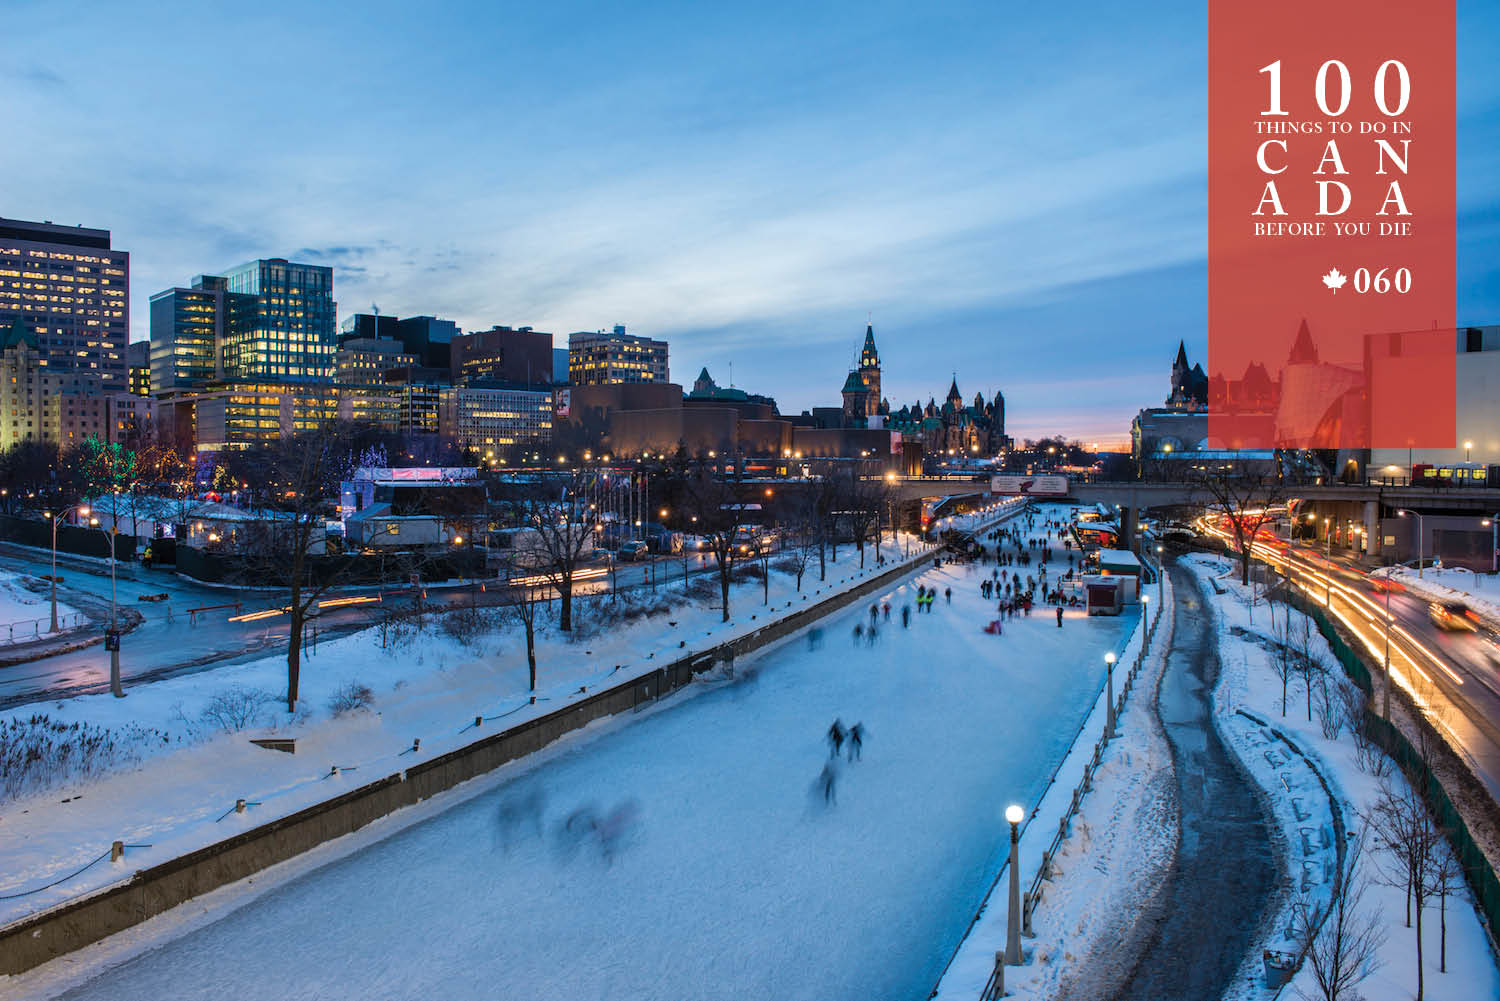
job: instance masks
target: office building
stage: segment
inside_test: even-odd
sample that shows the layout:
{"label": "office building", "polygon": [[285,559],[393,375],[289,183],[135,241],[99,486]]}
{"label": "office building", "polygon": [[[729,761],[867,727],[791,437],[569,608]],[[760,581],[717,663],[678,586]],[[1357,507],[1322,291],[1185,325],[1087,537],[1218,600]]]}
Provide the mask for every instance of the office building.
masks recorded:
{"label": "office building", "polygon": [[664,383],[669,381],[668,346],[666,342],[627,334],[625,325],[616,325],[611,332],[582,332],[570,334],[568,350],[569,382],[575,386],[646,382]]}
{"label": "office building", "polygon": [[260,259],[231,270],[224,275],[227,292],[257,297],[257,309],[249,322],[232,324],[226,332],[222,350],[226,377],[251,379],[264,378],[311,382],[330,382],[333,374],[333,354],[336,347],[332,268],[296,263],[281,259]]}
{"label": "office building", "polygon": [[403,343],[406,353],[419,358],[418,364],[424,367],[448,369],[451,364],[451,345],[453,340],[461,334],[457,324],[449,320],[423,315],[399,320],[396,337]]}
{"label": "office building", "polygon": [[103,391],[127,390],[128,378],[125,353],[129,335],[129,253],[111,247],[111,231],[0,218],[0,328],[19,315],[36,340],[38,354],[53,369],[69,369],[97,374]]}
{"label": "office building", "polygon": [[150,341],[136,341],[130,343],[127,348],[128,390],[131,394],[140,397],[150,396]]}
{"label": "office building", "polygon": [[54,366],[40,348],[39,337],[20,316],[13,316],[9,324],[0,329],[0,449],[27,442],[53,443],[65,447],[93,437],[105,442],[142,440],[149,434],[149,407],[138,410],[135,403],[149,403],[121,389],[105,390],[101,373],[90,370]]}
{"label": "office building", "polygon": [[384,339],[395,340],[399,339],[399,322],[396,317],[376,314],[354,314],[347,317],[339,327],[338,344],[342,345],[349,340],[373,340]]}
{"label": "office building", "polygon": [[296,434],[317,430],[335,421],[351,421],[395,432],[401,417],[401,395],[395,389],[382,386],[341,386],[330,383],[289,382],[277,380],[240,380],[215,384],[201,391],[183,393],[157,401],[156,417],[162,436],[201,452],[265,447]]}
{"label": "office building", "polygon": [[568,363],[568,349],[554,347],[552,353],[552,380],[555,385],[565,385],[569,382]]}
{"label": "office building", "polygon": [[259,307],[256,297],[227,292],[227,281],[223,277],[201,275],[194,278],[190,287],[169,289],[153,295],[150,300],[150,384],[154,395],[201,388],[211,382],[228,377],[224,367],[223,346],[231,329],[250,329]]}
{"label": "office building", "polygon": [[448,409],[453,424],[444,434],[459,448],[472,449],[480,454],[501,454],[518,449],[545,449],[552,440],[553,414],[553,396],[551,391],[517,384],[498,384],[489,386],[452,387],[443,391],[452,402]]}
{"label": "office building", "polygon": [[456,336],[451,343],[451,370],[454,383],[472,383],[483,380],[501,381],[532,386],[550,385],[552,378],[552,334],[535,331],[530,327],[512,328],[498,325],[487,331],[473,331]]}
{"label": "office building", "polygon": [[344,385],[379,385],[387,382],[387,373],[398,370],[409,370],[418,362],[414,356],[405,353],[400,340],[353,338],[341,342],[335,354],[335,381]]}

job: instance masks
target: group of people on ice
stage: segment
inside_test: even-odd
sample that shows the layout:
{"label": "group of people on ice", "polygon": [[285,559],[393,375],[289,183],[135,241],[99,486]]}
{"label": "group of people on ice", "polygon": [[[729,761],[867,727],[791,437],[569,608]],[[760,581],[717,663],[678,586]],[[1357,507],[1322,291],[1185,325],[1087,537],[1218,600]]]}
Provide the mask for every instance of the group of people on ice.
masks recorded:
{"label": "group of people on ice", "polygon": [[847,747],[847,762],[851,764],[862,759],[862,749],[866,730],[862,722],[857,722],[846,729],[840,719],[836,717],[825,735],[830,749],[829,757],[818,777],[817,787],[822,793],[825,804],[836,805],[836,788],[839,770],[840,753]]}

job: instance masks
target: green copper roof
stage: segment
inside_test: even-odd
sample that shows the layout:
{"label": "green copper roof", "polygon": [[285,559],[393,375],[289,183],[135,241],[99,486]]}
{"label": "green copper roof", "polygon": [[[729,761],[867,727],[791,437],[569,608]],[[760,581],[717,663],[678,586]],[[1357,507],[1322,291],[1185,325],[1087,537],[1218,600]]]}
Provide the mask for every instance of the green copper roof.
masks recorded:
{"label": "green copper roof", "polygon": [[24,344],[35,349],[38,345],[34,332],[25,324],[20,315],[16,315],[6,328],[3,336],[0,340],[0,350],[6,349]]}

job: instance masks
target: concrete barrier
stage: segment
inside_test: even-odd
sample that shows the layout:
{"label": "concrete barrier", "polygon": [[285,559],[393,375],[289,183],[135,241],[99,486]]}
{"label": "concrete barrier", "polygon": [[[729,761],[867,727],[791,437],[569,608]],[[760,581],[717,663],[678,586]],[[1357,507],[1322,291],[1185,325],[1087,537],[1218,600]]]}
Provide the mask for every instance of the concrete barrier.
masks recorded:
{"label": "concrete barrier", "polygon": [[360,828],[403,807],[410,806],[538,750],[597,719],[632,710],[683,687],[720,660],[742,656],[777,641],[931,564],[930,553],[734,640],[678,660],[555,710],[305,809],[132,875],[128,880],[83,898],[56,906],[0,928],[0,975],[18,974],[142,922],[199,895],[244,878]]}

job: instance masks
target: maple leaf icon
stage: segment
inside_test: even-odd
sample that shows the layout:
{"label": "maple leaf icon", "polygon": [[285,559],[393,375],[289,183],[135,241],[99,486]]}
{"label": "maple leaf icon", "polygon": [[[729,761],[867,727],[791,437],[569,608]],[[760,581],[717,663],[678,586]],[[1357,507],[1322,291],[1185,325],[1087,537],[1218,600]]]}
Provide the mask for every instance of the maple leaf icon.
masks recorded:
{"label": "maple leaf icon", "polygon": [[1335,267],[1331,267],[1328,273],[1320,277],[1325,286],[1336,293],[1338,289],[1344,286],[1347,281],[1347,276],[1343,274]]}

